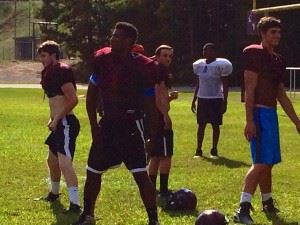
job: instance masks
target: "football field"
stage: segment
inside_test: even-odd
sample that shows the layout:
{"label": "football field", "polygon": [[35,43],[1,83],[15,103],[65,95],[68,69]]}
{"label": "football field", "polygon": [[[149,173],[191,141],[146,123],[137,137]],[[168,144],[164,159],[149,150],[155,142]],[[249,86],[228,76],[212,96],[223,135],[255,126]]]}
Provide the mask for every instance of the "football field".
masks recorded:
{"label": "football field", "polygon": [[[48,101],[43,99],[43,92],[39,89],[24,89],[0,88],[0,219],[0,224],[15,225],[66,225],[75,221],[77,216],[64,214],[63,209],[69,206],[65,183],[62,184],[60,201],[53,204],[41,201],[34,201],[35,198],[46,195],[48,191],[48,173],[46,165],[47,149],[43,142],[48,134],[47,126],[48,118]],[[244,138],[243,131],[245,118],[244,113],[244,106],[240,101],[240,92],[230,92],[228,102],[228,110],[224,117],[219,146],[219,159],[210,159],[209,154],[211,146],[211,126],[207,126],[203,149],[205,157],[197,159],[193,159],[196,143],[196,119],[190,108],[193,93],[180,93],[179,99],[171,103],[171,114],[173,122],[175,144],[172,170],[170,177],[170,188],[174,190],[185,187],[196,193],[198,199],[197,212],[185,212],[179,213],[163,211],[160,207],[158,208],[161,225],[193,225],[197,215],[202,210],[211,208],[218,209],[225,213],[232,222],[232,216],[238,205],[244,177],[251,163],[248,144]],[[275,167],[273,171],[273,196],[276,200],[281,211],[276,218],[268,218],[261,211],[260,195],[258,189],[253,200],[255,210],[252,214],[255,224],[288,225],[300,224],[300,136],[279,105],[278,112],[281,133],[282,163]],[[97,201],[95,213],[97,224],[106,225],[146,225],[147,217],[135,183],[130,173],[123,166],[118,169],[111,170],[104,175],[102,189]],[[75,111],[81,123],[81,130],[78,138],[74,161],[79,180],[80,198],[82,204],[85,175],[85,168],[91,139],[84,99],[81,99]],[[300,115],[300,94],[292,99],[298,115]],[[80,90],[78,94],[84,94],[84,90]]]}

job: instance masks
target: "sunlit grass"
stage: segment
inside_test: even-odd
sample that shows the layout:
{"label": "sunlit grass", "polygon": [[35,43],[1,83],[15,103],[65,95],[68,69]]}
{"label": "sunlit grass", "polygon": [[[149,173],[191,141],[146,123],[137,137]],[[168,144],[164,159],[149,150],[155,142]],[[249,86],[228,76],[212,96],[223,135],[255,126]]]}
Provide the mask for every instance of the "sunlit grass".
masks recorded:
{"label": "sunlit grass", "polygon": [[[58,225],[69,224],[74,221],[75,217],[62,214],[62,209],[68,207],[68,196],[64,184],[62,188],[61,202],[53,205],[32,199],[46,194],[48,185],[46,164],[47,148],[43,143],[48,133],[46,125],[48,118],[48,108],[47,101],[43,101],[43,92],[38,89],[0,89],[0,172],[0,224],[54,224]],[[176,189],[187,187],[194,191],[198,199],[197,212],[213,207],[219,209],[231,218],[238,204],[244,176],[251,164],[248,144],[243,138],[244,115],[244,109],[239,100],[239,93],[230,93],[228,111],[224,117],[219,148],[220,156],[218,160],[209,159],[209,151],[211,147],[211,129],[208,125],[204,143],[204,158],[196,160],[192,158],[196,145],[196,120],[194,114],[190,111],[191,93],[182,93],[177,101],[173,101],[171,114],[173,120],[175,136],[175,152],[170,180],[170,189]],[[253,203],[256,210],[252,216],[258,224],[290,225],[300,221],[300,184],[299,162],[300,154],[300,139],[293,125],[279,107],[282,153],[283,162],[274,168],[274,195],[282,212],[278,214],[281,219],[274,222],[268,220],[264,214],[260,212],[261,206],[259,192],[255,195]],[[96,210],[97,224],[110,225],[146,225],[147,217],[131,174],[123,166],[119,169],[113,170],[104,175],[102,191],[98,199]],[[81,200],[85,176],[85,167],[90,144],[90,131],[85,110],[85,102],[82,98],[75,111],[81,123],[81,129],[74,161],[79,178]],[[159,207],[159,216],[162,225],[193,225],[197,214],[171,213],[163,211]],[[300,97],[293,98],[297,112],[300,112]],[[83,90],[78,94],[83,94]]]}

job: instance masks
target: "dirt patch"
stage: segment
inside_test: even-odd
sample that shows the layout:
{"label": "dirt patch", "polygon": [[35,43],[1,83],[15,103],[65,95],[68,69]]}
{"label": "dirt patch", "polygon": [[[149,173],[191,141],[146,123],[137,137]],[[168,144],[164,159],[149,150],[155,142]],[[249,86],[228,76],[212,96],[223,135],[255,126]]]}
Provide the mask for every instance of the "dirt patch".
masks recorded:
{"label": "dirt patch", "polygon": [[[39,84],[40,82],[41,72],[43,68],[42,64],[38,61],[12,61],[10,62],[6,62],[4,63],[0,62],[0,84]],[[67,60],[63,60],[61,61],[70,65],[74,62]]]}
{"label": "dirt patch", "polygon": [[13,62],[5,62],[4,64],[0,64],[0,83],[5,84],[38,84],[40,81],[40,72],[43,70],[42,65],[40,62],[28,61],[15,61]]}

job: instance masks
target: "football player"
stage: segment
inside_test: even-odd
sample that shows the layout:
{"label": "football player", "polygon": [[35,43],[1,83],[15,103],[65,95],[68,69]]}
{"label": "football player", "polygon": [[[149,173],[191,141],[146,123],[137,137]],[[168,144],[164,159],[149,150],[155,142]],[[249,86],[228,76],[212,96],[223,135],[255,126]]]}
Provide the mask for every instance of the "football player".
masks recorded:
{"label": "football player", "polygon": [[[205,132],[206,124],[211,123],[213,130],[213,138],[212,147],[210,153],[212,157],[218,157],[218,145],[220,133],[220,125],[222,125],[222,118],[227,109],[227,101],[229,80],[229,76],[232,72],[232,65],[230,61],[224,58],[217,58],[216,46],[212,43],[206,43],[203,48],[203,54],[204,58],[200,59],[193,63],[193,68],[194,74],[198,77],[199,81],[195,90],[191,108],[192,112],[197,113],[197,121],[198,125],[197,138],[197,147],[194,158],[202,156],[203,152],[202,145]],[[197,102],[197,108],[196,105],[196,100]]]}
{"label": "football player", "polygon": [[[144,90],[160,83],[160,78],[156,76],[157,66],[154,61],[140,54],[132,53],[132,45],[137,41],[138,33],[136,27],[130,23],[124,22],[118,22],[115,26],[111,39],[111,49],[101,50],[97,51],[93,63],[93,73],[90,80],[87,92],[87,101],[86,106],[90,124],[92,137],[92,143],[89,154],[87,169],[87,176],[84,191],[84,209],[77,222],[73,224],[82,225],[95,224],[94,214],[96,201],[98,195],[101,189],[103,173],[109,169],[117,167],[124,163],[132,175],[139,189],[140,194],[148,215],[149,225],[159,225],[157,211],[155,190],[153,185],[148,176],[146,168],[146,160],[144,144],[143,113]],[[98,96],[96,95],[101,95],[102,103],[102,117],[98,123],[97,113]],[[166,121],[170,121],[167,111],[163,105],[159,106]],[[159,90],[157,95],[160,96]]]}
{"label": "football player", "polygon": [[[145,93],[145,107],[146,115],[145,119],[146,123],[146,131],[148,135],[149,141],[147,144],[148,148],[148,155],[150,160],[149,162],[148,173],[155,187],[158,171],[160,172],[160,196],[166,199],[171,192],[170,191],[168,185],[170,169],[171,169],[171,161],[173,153],[173,131],[172,126],[166,126],[168,125],[164,120],[163,116],[155,105],[155,96],[154,90],[147,90]],[[169,68],[172,61],[174,51],[172,47],[167,45],[160,45],[155,52],[155,57],[153,57],[158,63],[161,67],[165,68]],[[167,75],[163,78],[165,90],[166,95],[169,95],[168,102],[165,103],[169,106],[169,102],[173,100],[178,98],[178,93],[175,91],[169,93],[169,89],[171,88],[171,73],[167,73]],[[164,99],[159,99],[160,101]]]}
{"label": "football player", "polygon": [[260,188],[262,201],[263,211],[268,214],[274,214],[280,211],[275,207],[271,192],[272,188],[272,169],[274,165],[280,163],[281,159],[277,110],[277,100],[285,112],[294,124],[299,134],[300,132],[300,121],[295,111],[291,102],[286,94],[284,86],[286,67],[284,59],[275,50],[279,43],[281,38],[281,21],[273,17],[262,17],[257,25],[261,40],[261,44],[256,44],[248,46],[244,49],[242,57],[245,88],[245,97],[246,123],[244,131],[245,138],[250,144],[252,159],[253,163],[246,175],[243,189],[240,200],[240,206],[234,217],[234,221],[245,224],[252,224],[253,221],[250,215],[252,197],[258,184]]}
{"label": "football player", "polygon": [[76,91],[76,85],[74,75],[71,68],[67,65],[59,61],[59,54],[60,56],[59,45],[53,41],[46,41],[39,46],[38,51],[39,57],[44,67],[41,78],[41,84],[43,89],[49,100],[50,115],[50,119],[48,123],[48,127],[51,132],[45,143],[49,146],[49,152],[47,161],[49,169],[51,182],[51,189],[45,200],[52,202],[59,198],[59,193],[61,173],[64,175],[68,188],[70,203],[69,211],[80,212],[78,193],[78,181],[72,162],[75,150],[76,143],[76,139],[79,133],[80,128],[80,124],[73,111],[78,102]]}

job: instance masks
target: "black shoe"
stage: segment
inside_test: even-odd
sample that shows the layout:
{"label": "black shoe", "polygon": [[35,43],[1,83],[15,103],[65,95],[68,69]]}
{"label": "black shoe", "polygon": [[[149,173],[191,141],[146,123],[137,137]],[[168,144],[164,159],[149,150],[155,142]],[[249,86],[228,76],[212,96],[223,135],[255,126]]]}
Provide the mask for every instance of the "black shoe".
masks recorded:
{"label": "black shoe", "polygon": [[160,223],[158,221],[154,220],[153,221],[149,221],[149,224],[147,225],[160,225]]}
{"label": "black shoe", "polygon": [[49,192],[47,196],[42,199],[46,201],[52,202],[56,201],[59,197],[59,194],[54,194],[51,192]]}
{"label": "black shoe", "polygon": [[253,210],[251,203],[247,202],[243,202],[240,204],[240,208],[237,211],[233,218],[233,220],[235,223],[239,223],[249,225],[253,224],[253,220],[250,215],[250,210]]}
{"label": "black shoe", "polygon": [[71,225],[95,225],[95,221],[94,217],[89,215],[84,215],[86,214],[82,213],[79,218],[77,222],[76,222]]}
{"label": "black shoe", "polygon": [[202,149],[197,149],[195,154],[193,158],[198,158],[203,156],[203,152]]}
{"label": "black shoe", "polygon": [[161,200],[167,201],[173,194],[174,193],[170,190],[169,190],[165,192],[160,192],[158,196]]}
{"label": "black shoe", "polygon": [[211,157],[216,158],[218,157],[218,150],[216,148],[212,148],[210,152],[211,156]]}
{"label": "black shoe", "polygon": [[263,207],[262,211],[268,214],[275,214],[279,212],[280,212],[280,210],[274,206],[274,202],[273,198],[270,198],[270,199],[266,201],[262,201]]}
{"label": "black shoe", "polygon": [[70,201],[70,205],[68,210],[66,211],[65,212],[65,213],[69,213],[80,214],[81,212],[81,207],[78,205],[71,202]]}
{"label": "black shoe", "polygon": [[163,208],[165,208],[166,207],[168,202],[171,197],[172,197],[173,193],[171,190],[166,191],[168,192],[159,192],[159,194],[157,196],[157,201],[158,205],[162,207]]}

